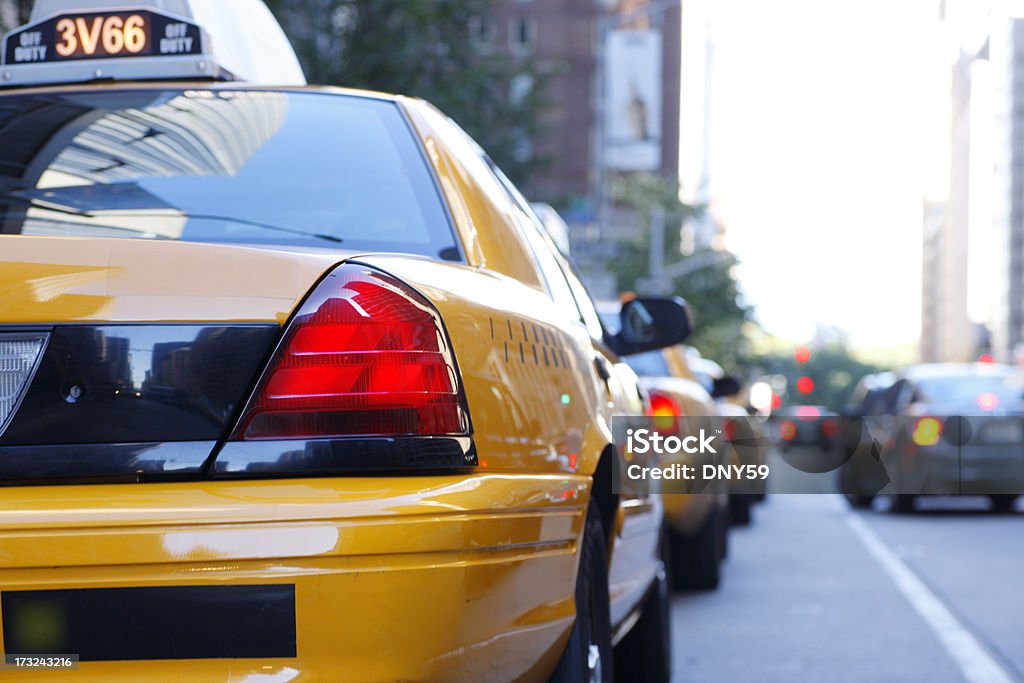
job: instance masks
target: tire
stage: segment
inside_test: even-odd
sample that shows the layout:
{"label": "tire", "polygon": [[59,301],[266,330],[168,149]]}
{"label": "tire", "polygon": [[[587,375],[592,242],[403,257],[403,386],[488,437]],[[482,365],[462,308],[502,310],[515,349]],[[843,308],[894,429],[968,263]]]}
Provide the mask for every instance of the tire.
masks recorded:
{"label": "tire", "polygon": [[719,558],[720,562],[725,560],[728,556],[729,544],[729,529],[731,525],[730,513],[728,506],[722,508],[719,514],[720,518],[719,527]]}
{"label": "tire", "polygon": [[875,496],[871,495],[863,495],[859,494],[845,493],[844,496],[852,508],[863,509],[870,508],[874,500]]}
{"label": "tire", "polygon": [[671,679],[672,646],[671,627],[671,589],[669,583],[671,561],[667,536],[663,531],[659,549],[659,558],[655,581],[647,597],[638,621],[615,649],[615,680],[620,681],[634,681],[638,683],[669,683]]}
{"label": "tire", "polygon": [[670,549],[673,573],[673,588],[680,589],[713,590],[720,584],[721,535],[722,515],[713,510],[695,537],[689,538],[677,533],[670,533]]}
{"label": "tire", "polygon": [[606,537],[595,501],[591,500],[588,505],[587,515],[581,545],[579,566],[575,591],[576,619],[568,642],[550,683],[612,683],[614,670],[608,586]]}
{"label": "tire", "polygon": [[917,496],[912,494],[896,494],[893,500],[892,511],[903,514],[911,514],[915,512],[915,505]]}
{"label": "tire", "polygon": [[1013,512],[1016,502],[1017,496],[1013,494],[1000,494],[989,496],[992,506],[993,512],[1003,514]]}
{"label": "tire", "polygon": [[752,521],[751,502],[748,496],[744,494],[733,494],[729,496],[729,507],[731,524],[735,526],[746,526],[750,525]]}

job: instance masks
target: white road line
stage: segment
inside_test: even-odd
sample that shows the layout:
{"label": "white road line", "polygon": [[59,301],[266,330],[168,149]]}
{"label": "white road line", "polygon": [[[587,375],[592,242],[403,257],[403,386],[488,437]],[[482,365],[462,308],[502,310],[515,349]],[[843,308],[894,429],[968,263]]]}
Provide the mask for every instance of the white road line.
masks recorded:
{"label": "white road line", "polygon": [[846,511],[845,517],[848,525],[867,550],[887,573],[904,596],[933,631],[947,652],[959,667],[968,683],[1013,683],[1013,678],[928,587],[880,538],[858,515]]}

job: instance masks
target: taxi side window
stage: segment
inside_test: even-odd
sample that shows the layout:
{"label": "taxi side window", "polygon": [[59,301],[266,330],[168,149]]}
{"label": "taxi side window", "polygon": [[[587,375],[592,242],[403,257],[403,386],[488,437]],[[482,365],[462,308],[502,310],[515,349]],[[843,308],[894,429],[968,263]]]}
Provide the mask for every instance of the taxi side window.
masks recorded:
{"label": "taxi side window", "polygon": [[556,249],[550,239],[546,237],[541,222],[525,198],[497,166],[485,155],[484,160],[494,176],[505,189],[517,211],[518,224],[539,266],[551,297],[562,312],[573,320],[587,324],[578,306],[571,286],[558,262],[555,253]]}
{"label": "taxi side window", "polygon": [[566,276],[575,299],[584,323],[593,339],[602,340],[606,335],[598,313],[591,297],[574,263],[568,259],[562,259]]}

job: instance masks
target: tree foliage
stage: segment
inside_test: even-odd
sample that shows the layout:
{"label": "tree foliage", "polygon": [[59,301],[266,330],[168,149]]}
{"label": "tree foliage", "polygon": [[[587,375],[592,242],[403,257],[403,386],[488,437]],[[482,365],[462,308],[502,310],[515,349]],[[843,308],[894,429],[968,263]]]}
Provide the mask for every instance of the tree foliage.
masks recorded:
{"label": "tree foliage", "polygon": [[0,33],[6,32],[24,24],[28,23],[34,0],[0,0]]}
{"label": "tree foliage", "polygon": [[478,36],[471,35],[472,22],[490,14],[495,0],[267,0],[290,38],[311,82],[391,92],[425,98],[454,119],[479,142],[514,181],[521,182],[543,161],[530,153],[528,141],[538,136],[541,109],[546,105],[542,94],[547,80],[534,60],[514,57],[494,47],[488,50],[479,49]]}
{"label": "tree foliage", "polygon": [[684,222],[701,214],[705,208],[687,205],[680,201],[677,183],[653,174],[638,174],[617,178],[612,187],[614,199],[633,209],[642,224],[638,239],[621,245],[619,257],[609,266],[618,278],[620,290],[643,293],[640,281],[648,275],[649,263],[651,210],[658,205],[665,211],[665,264],[669,265],[689,259],[705,260],[710,264],[693,270],[673,280],[671,293],[685,299],[690,307],[694,322],[694,332],[688,343],[696,347],[704,356],[717,361],[729,370],[747,359],[747,350],[742,327],[750,319],[751,311],[741,300],[733,269],[738,260],[732,253],[721,249],[700,248],[685,256],[681,253],[682,232],[679,228]]}
{"label": "tree foliage", "polygon": [[[774,353],[759,356],[752,361],[759,371],[769,375],[782,375],[786,380],[787,389],[784,398],[784,405],[821,405],[837,411],[847,404],[858,380],[865,375],[883,370],[880,366],[860,360],[852,354],[843,343],[833,343],[812,350],[810,360],[805,363],[798,362],[792,353]],[[808,376],[813,382],[813,390],[806,394],[799,392],[796,385],[799,377]]]}

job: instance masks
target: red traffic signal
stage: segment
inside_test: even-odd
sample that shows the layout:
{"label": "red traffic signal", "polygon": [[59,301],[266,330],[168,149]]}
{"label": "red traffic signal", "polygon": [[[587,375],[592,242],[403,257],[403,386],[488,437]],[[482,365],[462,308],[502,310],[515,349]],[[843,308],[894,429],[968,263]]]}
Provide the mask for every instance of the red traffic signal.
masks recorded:
{"label": "red traffic signal", "polygon": [[809,348],[805,346],[799,346],[794,351],[794,359],[799,364],[805,364],[811,359],[811,352]]}
{"label": "red traffic signal", "polygon": [[814,389],[814,382],[810,377],[802,376],[797,381],[797,390],[803,394],[810,394]]}

